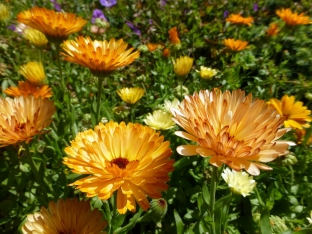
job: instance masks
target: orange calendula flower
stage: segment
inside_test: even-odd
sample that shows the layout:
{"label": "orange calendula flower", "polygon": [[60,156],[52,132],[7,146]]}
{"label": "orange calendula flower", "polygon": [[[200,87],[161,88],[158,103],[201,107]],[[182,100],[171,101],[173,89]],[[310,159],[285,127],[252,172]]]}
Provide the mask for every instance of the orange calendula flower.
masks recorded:
{"label": "orange calendula flower", "polygon": [[251,25],[254,21],[253,17],[246,17],[246,18],[241,16],[240,14],[233,14],[229,15],[226,19],[226,21],[231,23],[234,24],[244,24],[250,26],[251,26]]}
{"label": "orange calendula flower", "polygon": [[182,145],[177,148],[178,153],[185,156],[190,156],[199,154],[203,157],[210,157],[210,163],[218,168],[224,163],[235,170],[245,169],[250,174],[255,175],[259,175],[260,169],[267,170],[273,169],[260,162],[268,162],[272,161],[279,156],[287,153],[288,146],[294,144],[293,142],[281,141],[278,139],[285,134],[288,129],[279,129],[285,119],[278,114],[274,108],[269,106],[264,100],[252,99],[252,95],[245,96],[245,92],[240,90],[222,92],[216,88],[214,91],[203,90],[191,96],[186,96],[177,109],[171,109],[175,122],[183,128],[187,132],[179,131],[175,132],[176,135],[186,139],[194,141],[198,145]]}
{"label": "orange calendula flower", "polygon": [[293,13],[290,8],[284,9],[285,8],[278,10],[277,9],[276,13],[287,25],[292,26],[299,25],[310,24],[311,22],[310,18],[309,17],[304,15],[303,13],[299,14],[297,13]]}
{"label": "orange calendula flower", "polygon": [[45,8],[41,8],[37,6],[29,10],[21,12],[17,15],[17,21],[40,31],[51,41],[60,43],[64,40],[71,34],[80,31],[87,22],[87,21],[73,13],[61,12],[56,12],[52,10],[49,10]]}
{"label": "orange calendula flower", "polygon": [[33,84],[29,81],[18,81],[18,86],[16,87],[11,86],[11,87],[4,90],[4,94],[5,93],[10,96],[15,97],[22,96],[26,97],[30,95],[32,95],[37,98],[40,97],[44,98],[48,98],[52,97],[52,95],[51,88],[47,85],[43,85],[39,87]]}
{"label": "orange calendula flower", "polygon": [[65,60],[78,64],[85,67],[89,68],[92,73],[97,76],[100,76],[124,66],[128,65],[138,58],[140,54],[138,51],[132,52],[135,49],[132,47],[127,50],[128,44],[121,39],[117,41],[114,38],[109,41],[103,40],[105,41],[92,41],[90,37],[84,37],[80,36],[75,40],[68,40],[63,43],[62,47],[65,53],[61,53],[64,57]]}
{"label": "orange calendula flower", "polygon": [[72,199],[73,200],[68,199],[64,200],[60,199],[56,202],[50,201],[48,210],[42,206],[40,212],[35,212],[37,213],[27,215],[27,219],[26,223],[22,226],[22,233],[25,234],[42,233],[40,234],[65,233],[85,234],[98,233],[105,233],[101,231],[107,226],[107,221],[102,219],[102,213],[98,209],[94,209],[91,211],[90,201],[80,201],[76,198]]}
{"label": "orange calendula flower", "polygon": [[229,49],[233,51],[239,51],[243,50],[247,47],[248,43],[247,41],[236,40],[232,38],[228,39],[223,39],[225,40],[223,42],[225,46]]}
{"label": "orange calendula flower", "polygon": [[169,159],[172,153],[170,146],[170,142],[164,141],[164,137],[154,130],[146,126],[139,124],[128,123],[127,125],[123,122],[119,124],[112,121],[104,125],[101,123],[93,129],[78,133],[75,140],[71,141],[71,146],[64,148],[67,155],[64,159],[63,163],[67,165],[75,173],[90,175],[69,184],[86,193],[88,197],[98,196],[99,199],[108,200],[117,190],[117,208],[119,213],[124,214],[128,210],[135,212],[137,202],[144,211],[148,210],[150,206],[147,196],[156,199],[162,197],[161,192],[167,190],[168,186],[166,183],[169,179],[168,173],[172,171],[174,161]]}
{"label": "orange calendula flower", "polygon": [[149,52],[152,52],[158,49],[163,48],[163,46],[159,44],[153,43],[148,43],[147,45]]}
{"label": "orange calendula flower", "polygon": [[35,98],[34,96],[29,96],[25,97],[21,96],[13,99],[11,98],[0,98],[0,147],[4,147],[8,145],[24,142],[29,143],[34,136],[39,134],[43,134],[48,132],[44,130],[52,121],[52,116],[55,111],[55,107],[53,102],[48,99]]}
{"label": "orange calendula flower", "polygon": [[170,40],[172,44],[176,46],[180,46],[181,42],[178,35],[177,28],[178,27],[174,27],[172,28],[168,31]]}
{"label": "orange calendula flower", "polygon": [[278,26],[278,24],[277,23],[273,23],[273,25],[272,23],[266,32],[268,36],[273,36],[277,35],[279,31]]}
{"label": "orange calendula flower", "polygon": [[170,50],[167,48],[163,50],[162,56],[166,58],[168,58],[170,55]]}
{"label": "orange calendula flower", "polygon": [[277,111],[280,115],[285,117],[284,126],[286,127],[290,127],[295,129],[299,129],[308,128],[310,125],[307,123],[312,121],[312,119],[310,115],[311,111],[306,108],[308,107],[303,106],[303,102],[297,101],[295,101],[295,97],[293,96],[284,95],[281,100],[281,101],[277,99],[273,98],[269,100],[269,104],[273,106]]}

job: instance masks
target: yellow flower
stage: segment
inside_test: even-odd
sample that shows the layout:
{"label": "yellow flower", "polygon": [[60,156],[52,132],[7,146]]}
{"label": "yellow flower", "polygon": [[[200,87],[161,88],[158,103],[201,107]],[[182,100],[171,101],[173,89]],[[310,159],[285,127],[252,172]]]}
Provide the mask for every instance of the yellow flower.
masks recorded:
{"label": "yellow flower", "polygon": [[248,174],[249,173],[239,171],[231,170],[228,168],[226,168],[221,175],[232,191],[235,193],[243,195],[244,197],[249,196],[251,191],[253,190],[256,185],[256,181],[252,179],[254,178]]}
{"label": "yellow flower", "polygon": [[[301,144],[304,139],[305,139],[306,131],[305,129],[297,129],[295,130],[297,138],[297,139],[296,143],[299,144]],[[308,145],[312,144],[312,136],[311,134],[307,140],[306,139],[306,144]]]}
{"label": "yellow flower", "polygon": [[217,74],[217,70],[209,68],[202,66],[200,67],[200,71],[198,71],[202,79],[209,79],[213,77]]}
{"label": "yellow flower", "polygon": [[28,81],[37,86],[40,86],[44,84],[46,80],[46,78],[43,66],[41,62],[28,62],[28,63],[20,67],[19,71],[21,75],[23,75]]}
{"label": "yellow flower", "polygon": [[145,124],[156,130],[167,130],[172,128],[175,126],[175,122],[172,119],[172,114],[162,110],[156,110],[152,113],[154,114],[149,113],[144,120]]}
{"label": "yellow flower", "polygon": [[231,92],[226,90],[223,94],[220,90],[216,89],[212,91],[204,90],[186,97],[176,110],[172,109],[175,122],[187,131],[177,131],[175,134],[183,138],[194,141],[198,145],[182,145],[177,148],[178,153],[185,156],[190,156],[199,154],[203,157],[210,157],[210,164],[218,167],[225,163],[234,170],[245,169],[249,174],[256,175],[260,173],[259,169],[271,170],[270,167],[259,162],[268,162],[272,161],[279,156],[288,153],[287,148],[294,142],[278,141],[279,138],[286,133],[287,129],[279,129],[283,122],[283,117],[277,114],[274,108],[269,106],[265,101],[256,99],[252,101],[252,95],[245,96],[245,92],[240,90]]}
{"label": "yellow flower", "polygon": [[49,204],[49,209],[42,207],[41,208],[40,212],[35,212],[37,213],[27,215],[27,220],[22,229],[23,234],[34,234],[32,233],[51,234],[63,233],[70,234],[88,234],[95,233],[93,234],[105,233],[101,231],[107,226],[107,221],[102,220],[102,214],[99,210],[95,209],[91,210],[89,201],[80,201],[76,198],[72,199],[73,200],[68,199],[64,200],[60,199],[56,203],[52,201]]}
{"label": "yellow flower", "polygon": [[7,5],[0,3],[0,21],[5,21],[9,19],[10,15],[10,9]]}
{"label": "yellow flower", "polygon": [[277,35],[279,31],[278,26],[278,24],[277,23],[273,23],[273,25],[272,23],[266,32],[268,36],[273,36]]}
{"label": "yellow flower", "polygon": [[178,27],[174,27],[172,28],[168,31],[169,35],[169,38],[172,44],[178,47],[182,46],[181,45],[181,42],[178,35],[177,28]]}
{"label": "yellow flower", "polygon": [[80,31],[87,22],[87,21],[80,17],[77,17],[76,14],[64,12],[56,12],[52,10],[49,10],[45,8],[40,8],[36,6],[29,10],[21,12],[17,15],[17,21],[25,24],[29,26],[42,32],[50,41],[60,43],[64,40],[71,34]]}
{"label": "yellow flower", "polygon": [[52,116],[55,111],[55,107],[52,101],[48,99],[35,98],[34,96],[29,96],[25,97],[21,96],[13,99],[11,98],[0,98],[0,147],[4,147],[8,145],[24,142],[29,143],[34,136],[39,134],[43,134],[48,132],[44,130],[52,121]]}
{"label": "yellow flower", "polygon": [[71,62],[84,66],[90,69],[91,73],[100,76],[112,71],[116,69],[127,65],[131,63],[138,58],[140,53],[138,51],[131,53],[134,49],[133,47],[128,49],[127,50],[128,44],[121,39],[115,42],[115,39],[111,39],[109,42],[105,40],[103,41],[92,41],[90,37],[85,38],[80,36],[75,40],[68,40],[64,42],[62,47],[65,53],[60,53],[65,56],[64,59]]}
{"label": "yellow flower", "polygon": [[229,49],[233,51],[239,51],[243,50],[247,47],[248,43],[247,41],[235,40],[232,38],[228,39],[224,39],[223,43],[224,43],[225,46]]}
{"label": "yellow flower", "polygon": [[134,104],[139,100],[141,99],[144,94],[144,89],[137,87],[133,87],[135,88],[123,88],[116,91],[117,93],[123,101],[129,104]]}
{"label": "yellow flower", "polygon": [[3,92],[10,96],[15,97],[22,96],[26,97],[32,95],[36,98],[42,97],[43,98],[48,98],[52,97],[52,95],[51,88],[47,85],[43,85],[39,87],[35,85],[34,85],[28,81],[24,82],[25,81],[18,81],[18,86],[16,87],[12,87],[8,88]]}
{"label": "yellow flower", "polygon": [[35,29],[31,28],[26,28],[23,35],[25,39],[26,39],[36,47],[40,49],[41,49],[45,48],[48,42],[48,41],[45,35],[41,32]]}
{"label": "yellow flower", "polygon": [[176,61],[173,60],[175,74],[178,76],[182,77],[187,76],[191,69],[193,64],[193,58],[191,58],[187,56],[180,56],[180,57],[176,59]]}
{"label": "yellow flower", "polygon": [[180,103],[180,101],[176,98],[175,97],[173,101],[165,100],[163,108],[164,110],[171,113],[170,110],[172,108],[176,108],[174,109],[178,108],[178,106]]}
{"label": "yellow flower", "polygon": [[292,26],[299,25],[310,24],[311,22],[311,21],[308,16],[304,16],[304,15],[302,12],[299,16],[298,13],[294,13],[288,8],[286,9],[282,8],[284,9],[277,10],[276,13],[287,25]]}
{"label": "yellow flower", "polygon": [[161,192],[167,190],[168,186],[166,183],[169,179],[168,173],[172,171],[174,161],[169,159],[172,153],[169,141],[163,142],[164,137],[159,135],[156,131],[146,126],[139,124],[128,123],[127,125],[123,122],[119,124],[112,121],[104,125],[101,123],[96,126],[94,130],[90,129],[86,131],[78,133],[75,140],[71,141],[71,146],[64,148],[69,157],[65,157],[63,162],[75,173],[90,175],[69,184],[86,193],[88,197],[98,196],[99,199],[108,200],[117,190],[117,208],[119,213],[124,214],[128,210],[135,212],[137,202],[143,210],[149,209],[150,205],[146,196],[156,199],[162,197]]}
{"label": "yellow flower", "polygon": [[284,126],[288,128],[289,127],[296,129],[300,129],[307,128],[310,126],[307,122],[311,122],[312,120],[311,115],[310,117],[311,111],[306,108],[308,107],[303,106],[303,102],[295,101],[295,97],[293,96],[283,95],[281,102],[277,99],[273,98],[269,100],[269,104],[273,106],[277,111],[279,114],[285,118],[284,122]]}
{"label": "yellow flower", "polygon": [[250,26],[251,26],[251,25],[254,21],[253,17],[246,17],[248,18],[243,17],[239,14],[230,14],[232,15],[228,15],[230,16],[226,18],[226,21],[231,23],[234,24],[244,24]]}

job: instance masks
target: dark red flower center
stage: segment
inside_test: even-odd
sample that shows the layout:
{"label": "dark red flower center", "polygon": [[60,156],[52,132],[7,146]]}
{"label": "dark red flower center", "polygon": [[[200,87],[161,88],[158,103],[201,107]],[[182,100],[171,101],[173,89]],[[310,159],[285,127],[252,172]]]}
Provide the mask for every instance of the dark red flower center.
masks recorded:
{"label": "dark red flower center", "polygon": [[119,158],[115,159],[111,161],[111,165],[113,164],[117,165],[120,169],[126,169],[126,167],[129,163],[129,160],[125,158]]}

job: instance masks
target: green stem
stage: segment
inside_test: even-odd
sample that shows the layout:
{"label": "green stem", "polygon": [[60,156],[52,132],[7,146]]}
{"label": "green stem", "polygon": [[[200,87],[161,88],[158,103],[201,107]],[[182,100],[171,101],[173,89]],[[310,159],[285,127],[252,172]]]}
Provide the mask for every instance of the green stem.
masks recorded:
{"label": "green stem", "polygon": [[263,207],[265,207],[265,205],[261,198],[261,197],[257,188],[256,186],[254,189],[254,191],[256,196],[258,200],[260,205]]}
{"label": "green stem", "polygon": [[104,77],[98,77],[98,87],[97,102],[96,120],[97,124],[100,120],[100,112],[101,98],[103,83]]}
{"label": "green stem", "polygon": [[213,225],[212,228],[212,234],[215,234],[215,230],[214,221],[215,223],[214,216],[214,211],[215,199],[217,183],[218,171],[218,167],[213,166],[213,170],[212,175],[210,186],[210,209],[211,221]]}
{"label": "green stem", "polygon": [[110,197],[110,201],[112,205],[112,207],[113,209],[111,222],[109,232],[108,234],[114,234],[115,232],[114,228],[115,222],[117,211],[116,200],[116,196],[117,196],[115,192],[111,198]]}
{"label": "green stem", "polygon": [[38,49],[38,52],[39,62],[41,62],[42,64],[43,60],[43,50],[42,49]]}
{"label": "green stem", "polygon": [[291,174],[290,188],[291,189],[292,184],[293,186],[294,178],[294,173],[293,169],[291,165],[288,166]]}
{"label": "green stem", "polygon": [[60,43],[56,43],[56,49],[57,57],[56,55],[57,59],[58,67],[60,73],[60,77],[61,85],[65,93],[66,88],[66,84],[63,78],[61,66],[60,57]]}
{"label": "green stem", "polygon": [[146,212],[142,217],[140,217],[137,219],[131,222],[130,222],[126,225],[121,228],[119,228],[113,233],[116,234],[125,233],[125,232],[130,230],[138,223],[142,221],[145,217],[150,215],[150,212]]}

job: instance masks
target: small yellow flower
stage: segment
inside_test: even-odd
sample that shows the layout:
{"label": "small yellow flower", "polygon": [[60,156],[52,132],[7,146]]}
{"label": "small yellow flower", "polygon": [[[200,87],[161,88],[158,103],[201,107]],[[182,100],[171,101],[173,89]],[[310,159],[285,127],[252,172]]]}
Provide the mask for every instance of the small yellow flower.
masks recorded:
{"label": "small yellow flower", "polygon": [[193,58],[191,58],[188,56],[180,56],[180,57],[176,59],[176,61],[173,60],[175,74],[178,76],[183,77],[187,76],[191,69],[193,64]]}
{"label": "small yellow flower", "polygon": [[200,67],[200,71],[198,71],[201,77],[201,78],[205,79],[209,79],[213,77],[217,74],[217,70],[209,68],[202,66]]}
{"label": "small yellow flower", "polygon": [[10,9],[7,5],[0,3],[0,21],[5,21],[9,19],[10,15]]}
{"label": "small yellow flower", "polygon": [[311,122],[312,120],[311,115],[310,117],[311,111],[306,108],[308,107],[303,106],[303,102],[297,101],[296,103],[295,98],[296,97],[292,96],[284,95],[280,102],[279,100],[274,98],[270,99],[268,103],[274,107],[280,115],[284,117],[285,118],[284,122],[284,126],[286,127],[290,127],[295,129],[299,129],[308,128],[310,125],[306,122]]}
{"label": "small yellow flower", "polygon": [[144,120],[145,124],[156,130],[167,130],[172,128],[175,126],[175,122],[172,119],[172,114],[162,110],[156,110],[152,113],[154,114],[149,113]]}
{"label": "small yellow flower", "polygon": [[40,86],[44,84],[46,80],[46,78],[43,66],[41,62],[28,62],[28,63],[20,67],[19,71],[21,75],[22,75],[29,81],[33,84],[37,86]]}
{"label": "small yellow flower", "polygon": [[141,99],[144,94],[144,89],[137,87],[133,87],[135,88],[123,88],[116,91],[117,93],[123,101],[129,104],[134,104],[139,100]]}
{"label": "small yellow flower", "polygon": [[45,35],[41,32],[35,29],[31,28],[27,28],[24,32],[23,36],[24,36],[25,40],[26,39],[36,47],[40,49],[41,49],[45,48],[48,42],[48,41]]}
{"label": "small yellow flower", "polygon": [[249,196],[251,191],[253,190],[256,185],[256,182],[251,175],[250,177],[249,174],[245,172],[239,171],[231,170],[228,168],[226,168],[221,175],[232,191],[235,193],[243,195],[244,197]]}
{"label": "small yellow flower", "polygon": [[239,51],[243,50],[247,47],[248,43],[247,41],[235,40],[232,38],[228,39],[224,39],[223,43],[224,43],[225,46],[229,49],[233,51]]}
{"label": "small yellow flower", "polygon": [[277,35],[279,31],[278,26],[278,24],[277,23],[273,23],[273,25],[272,23],[266,32],[268,36],[273,36]]}
{"label": "small yellow flower", "polygon": [[244,24],[250,26],[253,22],[254,21],[253,17],[246,17],[246,18],[241,16],[240,14],[233,14],[229,15],[229,17],[227,17],[226,21],[231,23],[234,24]]}
{"label": "small yellow flower", "polygon": [[308,24],[312,23],[308,16],[305,16],[302,12],[301,14],[295,13],[292,12],[291,9],[287,8],[287,9],[282,8],[284,9],[277,10],[276,13],[287,25],[292,26]]}

